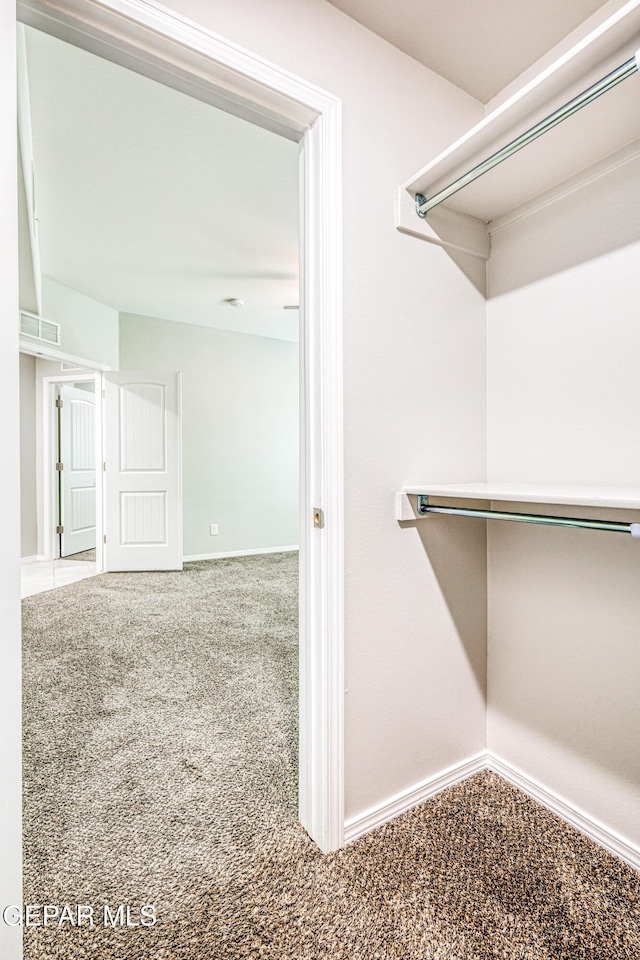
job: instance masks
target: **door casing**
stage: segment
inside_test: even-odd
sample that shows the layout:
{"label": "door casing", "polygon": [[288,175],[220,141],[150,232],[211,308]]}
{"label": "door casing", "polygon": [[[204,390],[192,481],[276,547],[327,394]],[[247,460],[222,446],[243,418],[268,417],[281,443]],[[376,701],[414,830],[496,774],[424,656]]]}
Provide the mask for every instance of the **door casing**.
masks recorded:
{"label": "door casing", "polygon": [[[60,513],[60,522],[63,528],[60,541],[60,557],[66,557],[87,550],[96,549],[96,517],[98,506],[96,499],[97,446],[95,436],[96,431],[95,384],[93,392],[77,388],[75,381],[72,386],[61,384],[57,393],[63,402],[58,411],[58,437],[59,459],[63,466],[58,476]],[[92,489],[94,502],[91,514],[93,523],[80,529],[75,526],[76,515],[73,502],[80,486],[82,493]],[[78,448],[75,442],[75,432],[78,421],[76,415],[82,409],[88,415],[87,424],[91,423],[91,430],[82,431],[78,441],[87,443],[86,449],[79,448],[84,461],[80,467],[75,461],[75,453]]]}
{"label": "door casing", "polygon": [[103,504],[102,447],[102,386],[100,374],[77,373],[43,378],[42,404],[42,423],[43,459],[42,488],[43,494],[42,509],[44,535],[43,542],[43,560],[54,560],[57,556],[57,535],[55,531],[57,520],[58,477],[55,469],[58,427],[55,402],[58,385],[79,382],[95,382],[96,450],[96,573],[103,572]]}

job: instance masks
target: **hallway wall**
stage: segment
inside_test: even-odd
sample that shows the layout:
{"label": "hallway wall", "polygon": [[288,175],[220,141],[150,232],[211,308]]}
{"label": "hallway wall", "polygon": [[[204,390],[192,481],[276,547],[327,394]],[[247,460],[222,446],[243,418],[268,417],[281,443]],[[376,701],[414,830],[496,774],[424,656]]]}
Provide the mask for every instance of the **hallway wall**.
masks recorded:
{"label": "hallway wall", "polygon": [[42,276],[42,316],[61,325],[61,339],[60,350],[75,357],[96,362],[117,370],[119,350],[118,340],[119,330],[118,310],[97,301],[49,277]]}

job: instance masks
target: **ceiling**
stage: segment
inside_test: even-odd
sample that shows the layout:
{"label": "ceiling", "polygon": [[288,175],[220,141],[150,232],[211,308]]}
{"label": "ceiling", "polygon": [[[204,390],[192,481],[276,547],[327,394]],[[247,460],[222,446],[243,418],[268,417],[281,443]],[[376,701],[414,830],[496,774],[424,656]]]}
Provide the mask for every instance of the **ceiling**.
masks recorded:
{"label": "ceiling", "polygon": [[[25,27],[41,266],[43,274],[121,311],[291,340],[298,337],[298,311],[283,308],[298,304],[298,146],[292,142],[34,29]],[[411,0],[391,5],[387,0],[329,0],[336,7],[485,103],[600,7],[603,0]],[[236,297],[246,306],[234,309],[225,301]]]}
{"label": "ceiling", "polygon": [[[298,305],[298,148],[295,143],[45,34],[26,27],[26,44],[33,139],[34,175],[42,273],[117,310],[289,340],[298,338],[298,310],[284,310],[285,305]],[[237,309],[224,302],[231,298],[243,299],[245,306]]]}
{"label": "ceiling", "polygon": [[336,7],[409,55],[452,82],[483,103],[487,102],[604,4],[604,0],[404,0],[394,3],[384,0],[328,0]]}

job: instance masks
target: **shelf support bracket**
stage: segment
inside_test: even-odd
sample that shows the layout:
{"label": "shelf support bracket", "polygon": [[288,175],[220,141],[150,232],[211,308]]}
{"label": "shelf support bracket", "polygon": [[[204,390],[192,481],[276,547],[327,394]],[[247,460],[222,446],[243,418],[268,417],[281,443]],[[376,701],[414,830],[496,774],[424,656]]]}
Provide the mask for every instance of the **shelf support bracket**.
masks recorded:
{"label": "shelf support bracket", "polygon": [[416,213],[420,218],[425,219],[428,213],[420,208],[427,202],[427,198],[421,193],[417,193],[415,196]]}
{"label": "shelf support bracket", "polygon": [[396,227],[400,232],[445,248],[451,251],[470,255],[482,261],[489,259],[490,253],[490,241],[486,223],[447,207],[441,207],[433,211],[429,216],[417,216],[419,196],[415,198],[403,188],[396,190]]}

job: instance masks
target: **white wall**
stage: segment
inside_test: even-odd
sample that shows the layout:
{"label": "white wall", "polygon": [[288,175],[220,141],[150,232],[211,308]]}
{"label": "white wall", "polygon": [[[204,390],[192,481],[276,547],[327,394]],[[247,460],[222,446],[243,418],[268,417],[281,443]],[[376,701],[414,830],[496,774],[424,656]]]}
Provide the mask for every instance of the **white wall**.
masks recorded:
{"label": "white wall", "polygon": [[30,557],[37,554],[37,484],[36,461],[36,359],[20,353],[20,474],[21,496],[21,557]]}
{"label": "white wall", "polygon": [[[524,221],[495,235],[492,249],[488,327],[488,438],[490,479],[538,482],[637,485],[640,469],[639,294],[640,224],[637,217],[640,163],[636,161]],[[640,712],[637,680],[640,675],[640,545],[629,537],[608,533],[547,529],[525,525],[492,524],[489,536],[489,746],[506,760],[636,844],[640,844],[640,753],[637,740]],[[554,510],[558,514],[639,520],[640,514],[629,511],[581,510],[575,507]]]}
{"label": "white wall", "polygon": [[403,483],[484,477],[485,465],[485,302],[442,249],[401,235],[394,228],[394,197],[397,186],[484,115],[478,103],[321,0],[166,0],[166,5],[343,98],[344,294],[346,654],[345,763],[346,813],[348,818],[483,748],[485,725],[485,558],[483,525],[462,526],[450,537],[438,523],[401,529],[393,518],[395,492]]}
{"label": "white wall", "polygon": [[[2,627],[0,650],[2,665],[0,672],[0,861],[0,904],[21,904],[21,727],[20,704],[21,671],[20,618],[20,538],[19,471],[15,468],[2,470],[0,503],[2,511],[2,544],[0,550],[0,620]],[[14,226],[14,231],[3,229],[0,234],[0,380],[2,386],[3,408],[15,414],[5,417],[3,425],[3,455],[6,464],[19,464],[19,423],[15,403],[19,388],[18,340],[18,291],[16,167],[16,61],[15,6],[0,4],[0,187],[0,224]],[[0,924],[0,955],[5,960],[18,960],[21,954],[21,929]]]}
{"label": "white wall", "polygon": [[61,324],[61,339],[60,350],[75,357],[104,364],[117,370],[119,351],[119,317],[118,310],[101,303],[48,277],[42,276],[42,314],[45,318]]}
{"label": "white wall", "polygon": [[[297,545],[299,520],[298,489],[298,364],[298,343],[122,313],[120,331],[120,370],[181,370],[183,377],[183,453],[184,553],[186,557],[222,552]],[[219,535],[212,537],[209,533],[210,522],[219,524]]]}

